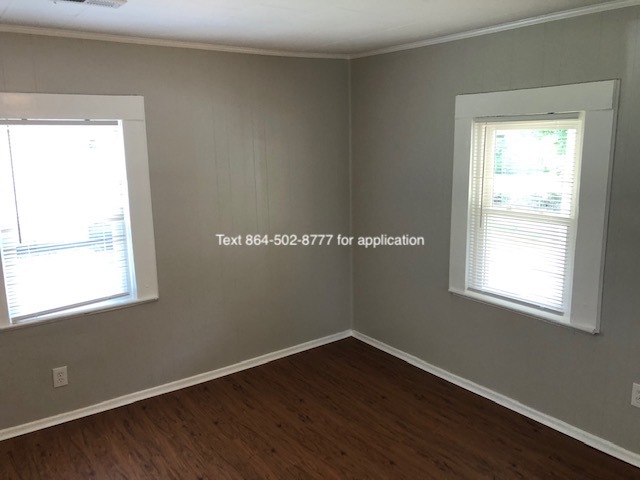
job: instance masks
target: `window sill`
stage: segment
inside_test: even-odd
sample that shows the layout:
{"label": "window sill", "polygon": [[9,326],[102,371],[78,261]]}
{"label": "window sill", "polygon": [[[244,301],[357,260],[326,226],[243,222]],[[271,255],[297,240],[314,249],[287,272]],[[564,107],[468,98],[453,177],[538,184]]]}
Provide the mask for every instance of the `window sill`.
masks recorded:
{"label": "window sill", "polygon": [[138,299],[122,298],[109,300],[98,304],[88,305],[58,312],[31,318],[15,323],[6,323],[0,324],[0,330],[11,330],[52,323],[63,320],[101,313],[109,311],[127,308],[156,301],[160,298],[156,295]]}
{"label": "window sill", "polygon": [[472,300],[487,305],[510,311],[515,313],[539,320],[557,326],[568,328],[572,330],[576,330],[594,335],[599,333],[598,329],[582,325],[574,324],[564,320],[558,315],[541,311],[536,309],[497,298],[492,297],[471,291],[464,291],[450,288],[449,292],[454,295]]}

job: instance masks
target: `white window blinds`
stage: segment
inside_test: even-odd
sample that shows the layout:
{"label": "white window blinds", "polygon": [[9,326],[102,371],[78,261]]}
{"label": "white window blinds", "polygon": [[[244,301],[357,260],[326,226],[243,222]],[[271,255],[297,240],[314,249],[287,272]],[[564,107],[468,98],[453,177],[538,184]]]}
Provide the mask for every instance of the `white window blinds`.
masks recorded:
{"label": "white window blinds", "polygon": [[498,119],[476,120],[473,125],[467,264],[467,289],[510,300],[564,316],[569,314],[571,302],[571,283],[576,230],[582,120],[576,116],[541,116],[531,119]]}
{"label": "white window blinds", "polygon": [[122,129],[119,121],[32,121],[0,121],[0,214],[2,261],[9,315],[12,322],[130,295],[132,287],[131,247],[126,172]]}

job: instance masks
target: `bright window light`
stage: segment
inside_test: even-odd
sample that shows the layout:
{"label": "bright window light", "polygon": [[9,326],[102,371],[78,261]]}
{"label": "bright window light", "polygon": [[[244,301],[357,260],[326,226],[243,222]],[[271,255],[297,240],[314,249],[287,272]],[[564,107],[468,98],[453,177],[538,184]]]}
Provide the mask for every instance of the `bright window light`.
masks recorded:
{"label": "bright window light", "polygon": [[578,119],[552,120],[511,121],[501,119],[494,121],[475,121],[474,126],[474,149],[470,220],[469,259],[467,274],[469,288],[519,301],[562,314],[568,312],[573,260],[573,244],[576,222],[577,174],[579,167],[579,140],[582,130],[582,122]]}
{"label": "bright window light", "polygon": [[122,132],[119,122],[91,124],[55,123],[40,124],[30,122],[23,124],[5,125],[0,139],[2,152],[0,168],[3,197],[0,203],[2,256],[10,317],[14,321],[80,305],[130,295],[131,289],[130,254],[130,234],[128,226],[128,201]]}
{"label": "bright window light", "polygon": [[140,97],[117,97],[29,94],[0,94],[0,139],[0,247],[4,297],[0,305],[0,327],[120,307],[157,298],[157,286],[145,135],[143,105]]}
{"label": "bright window light", "polygon": [[457,295],[547,321],[592,333],[599,333],[607,220],[609,175],[611,167],[618,81],[606,81],[509,91],[461,95],[456,97],[450,251],[449,291]]}

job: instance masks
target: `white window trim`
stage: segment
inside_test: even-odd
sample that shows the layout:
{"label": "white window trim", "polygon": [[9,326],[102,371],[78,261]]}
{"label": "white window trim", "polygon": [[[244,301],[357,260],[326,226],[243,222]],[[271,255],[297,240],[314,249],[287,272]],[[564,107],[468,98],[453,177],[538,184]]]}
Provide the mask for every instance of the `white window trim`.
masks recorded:
{"label": "white window trim", "polygon": [[[610,172],[612,161],[615,116],[618,94],[618,80],[500,92],[456,96],[453,183],[449,291],[456,294],[591,333],[599,333],[603,274],[607,224]],[[538,115],[550,113],[581,113],[584,117],[584,134],[580,180],[579,213],[575,252],[570,319],[561,319],[555,314],[546,314],[540,310],[472,291],[467,288],[466,275],[471,155],[473,122],[475,118],[489,117]]]}
{"label": "white window trim", "polygon": [[16,93],[0,93],[0,119],[75,120],[122,120],[129,201],[133,257],[135,268],[135,291],[129,296],[66,310],[33,318],[24,322],[12,324],[9,318],[1,261],[0,263],[0,329],[19,327],[44,321],[110,310],[136,304],[149,302],[158,299],[158,289],[148,161],[144,107],[144,99],[140,96],[82,95]]}

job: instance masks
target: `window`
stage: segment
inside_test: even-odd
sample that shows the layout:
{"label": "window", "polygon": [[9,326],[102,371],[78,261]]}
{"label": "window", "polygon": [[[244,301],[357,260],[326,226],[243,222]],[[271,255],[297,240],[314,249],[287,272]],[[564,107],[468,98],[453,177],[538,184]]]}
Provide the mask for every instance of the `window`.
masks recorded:
{"label": "window", "polygon": [[147,158],[143,99],[139,97],[28,94],[6,94],[0,94],[0,246],[3,278],[0,326],[5,326],[119,307],[157,299],[157,286]]}
{"label": "window", "polygon": [[608,189],[616,90],[616,82],[609,81],[505,92],[458,96],[456,100],[456,116],[450,271],[450,292],[593,333],[599,331],[599,319]]}

